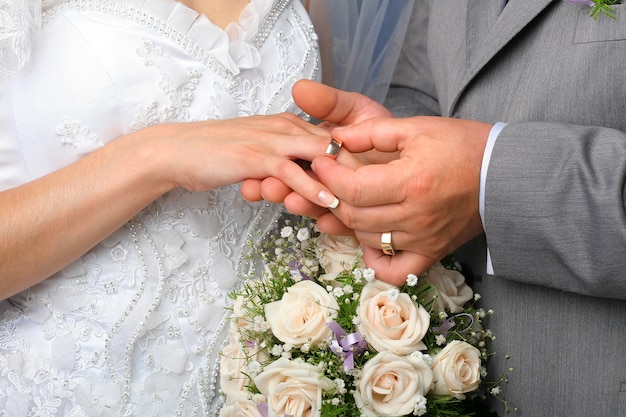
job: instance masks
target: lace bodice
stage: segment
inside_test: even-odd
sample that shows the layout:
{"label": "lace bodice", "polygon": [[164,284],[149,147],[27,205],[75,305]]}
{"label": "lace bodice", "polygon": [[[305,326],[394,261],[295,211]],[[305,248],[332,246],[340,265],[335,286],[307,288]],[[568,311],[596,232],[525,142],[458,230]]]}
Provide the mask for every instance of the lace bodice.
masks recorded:
{"label": "lace bodice", "polygon": [[[244,257],[250,246],[271,229],[281,209],[264,203],[247,203],[240,197],[237,185],[201,194],[178,190],[166,194],[70,266],[36,286],[0,304],[0,416],[173,416],[216,415],[218,362],[230,292],[253,267]],[[8,189],[61,168],[123,134],[156,123],[223,118],[286,111],[298,112],[290,97],[291,84],[298,78],[316,78],[319,66],[316,39],[306,14],[298,0],[252,0],[236,23],[223,30],[189,8],[172,0],[71,0],[43,10],[41,31],[34,38],[29,64],[17,75],[0,77],[0,189]]]}

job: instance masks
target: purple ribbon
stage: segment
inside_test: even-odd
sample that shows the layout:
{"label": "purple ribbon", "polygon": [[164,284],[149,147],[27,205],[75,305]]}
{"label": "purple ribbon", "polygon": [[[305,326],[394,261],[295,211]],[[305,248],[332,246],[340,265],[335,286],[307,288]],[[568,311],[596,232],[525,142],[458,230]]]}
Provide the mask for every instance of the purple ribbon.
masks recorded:
{"label": "purple ribbon", "polygon": [[363,353],[367,348],[367,343],[359,332],[356,332],[348,334],[336,321],[326,324],[334,334],[334,338],[331,342],[331,348],[334,353],[343,360],[345,370],[348,371],[354,369],[354,355]]}
{"label": "purple ribbon", "polygon": [[298,275],[302,276],[303,279],[308,280],[314,280],[309,276],[302,271],[303,264],[296,260],[289,262],[289,264],[290,272],[292,276],[294,275]]}
{"label": "purple ribbon", "polygon": [[[268,404],[264,402],[257,404],[257,408],[260,413],[263,417],[268,417],[269,413]],[[284,417],[294,417],[293,415],[285,414],[284,413]]]}
{"label": "purple ribbon", "polygon": [[473,316],[467,313],[460,313],[444,320],[438,328],[433,328],[432,330],[445,336],[447,336],[448,331],[457,325],[454,318],[464,316],[469,317],[470,321],[468,325],[463,329],[458,329],[458,333],[464,333],[471,329],[473,325],[474,320]]}
{"label": "purple ribbon", "polygon": [[455,325],[454,317],[450,317],[442,322],[441,324],[435,331],[444,335],[447,335],[447,333],[450,329],[454,327]]}
{"label": "purple ribbon", "polygon": [[592,5],[593,7],[594,3],[593,1],[583,0],[562,0],[566,2],[577,3],[584,3],[591,7]]}

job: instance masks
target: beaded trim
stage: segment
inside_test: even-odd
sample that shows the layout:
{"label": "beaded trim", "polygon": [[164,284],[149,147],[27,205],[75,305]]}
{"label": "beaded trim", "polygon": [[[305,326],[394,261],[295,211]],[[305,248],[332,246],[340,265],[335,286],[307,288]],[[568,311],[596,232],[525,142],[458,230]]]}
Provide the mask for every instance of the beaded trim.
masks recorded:
{"label": "beaded trim", "polygon": [[[134,247],[138,254],[141,268],[141,279],[138,290],[131,303],[111,329],[105,341],[105,359],[112,381],[120,386],[122,395],[121,404],[123,416],[132,416],[133,412],[128,405],[131,399],[132,357],[138,339],[150,317],[161,302],[165,277],[162,258],[152,236],[139,219],[135,218],[128,222]],[[219,358],[219,354],[229,322],[225,316],[215,331],[215,336],[204,355],[204,363],[195,370],[188,382],[183,385],[175,415],[182,416],[191,411],[190,417],[209,414],[213,411],[214,402],[219,394],[217,390],[220,371],[214,365]],[[247,233],[244,249],[236,267],[237,276],[244,278],[239,285],[248,277],[256,275],[254,262],[248,257],[254,242],[258,241],[270,230],[275,228],[280,211],[271,210],[270,204],[265,203],[260,208]],[[112,357],[112,342],[131,315],[138,315],[139,321],[132,331],[126,344],[122,365],[124,369],[121,373],[117,370]],[[149,278],[157,272],[158,277],[151,300],[144,300]],[[192,404],[192,410],[185,409],[194,393],[201,404]],[[147,311],[137,311],[139,302],[148,302]],[[156,263],[151,267],[148,263],[148,258]]]}
{"label": "beaded trim", "polygon": [[[110,330],[105,341],[105,358],[112,381],[122,388],[122,396],[121,403],[122,411],[126,409],[130,400],[131,392],[132,364],[132,355],[139,336],[143,331],[148,320],[160,303],[165,278],[163,264],[154,241],[139,219],[135,218],[129,222],[134,247],[138,254],[141,266],[141,273],[142,279],[137,292],[133,298],[131,303],[122,314],[119,320]],[[143,251],[140,244],[140,233],[147,242],[152,256],[157,260],[158,276],[157,291],[147,312],[146,311],[130,336],[125,348],[123,380],[118,379],[112,356],[112,341],[126,321],[135,310],[139,302],[144,296],[150,275],[150,271]]]}
{"label": "beaded trim", "polygon": [[[214,71],[219,75],[232,81],[235,75],[218,60],[213,54],[199,46],[196,42],[190,39],[183,33],[174,28],[165,22],[134,6],[113,1],[99,0],[69,0],[55,6],[43,13],[42,18],[42,23],[48,23],[58,14],[67,9],[90,10],[126,18],[151,30],[158,33],[177,44],[199,62]],[[258,30],[251,43],[254,47],[258,48],[263,45],[270,33],[274,24],[291,0],[280,0],[275,3]]]}
{"label": "beaded trim", "polygon": [[[310,77],[314,80],[319,70],[319,56],[314,52],[318,50],[312,47],[312,45],[317,42],[318,38],[313,26],[304,22],[301,16],[292,6],[292,14],[296,20],[299,27],[307,40],[309,46],[304,55],[302,60],[303,66],[309,62],[312,55],[314,60],[313,67]],[[284,91],[285,85],[291,85],[302,76],[302,71],[296,71],[291,74],[289,78],[289,82],[284,84],[274,95],[274,97],[269,101],[273,104],[278,96]],[[292,102],[290,100],[280,108],[280,111],[286,111]],[[308,30],[303,29],[308,27]]]}
{"label": "beaded trim", "polygon": [[276,1],[274,5],[265,18],[264,21],[259,28],[256,35],[252,38],[251,44],[258,49],[260,48],[270,34],[273,27],[277,20],[284,10],[287,5],[291,0],[280,0]]}

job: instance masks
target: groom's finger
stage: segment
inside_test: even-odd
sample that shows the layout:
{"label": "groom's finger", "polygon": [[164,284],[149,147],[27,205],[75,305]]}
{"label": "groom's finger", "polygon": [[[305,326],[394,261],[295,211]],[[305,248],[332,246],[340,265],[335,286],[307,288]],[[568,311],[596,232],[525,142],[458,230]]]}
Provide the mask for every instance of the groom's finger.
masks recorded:
{"label": "groom's finger", "polygon": [[397,252],[392,256],[386,255],[378,248],[362,245],[364,261],[367,267],[374,269],[376,273],[376,277],[381,280],[399,286],[405,284],[407,276],[411,274],[419,276],[435,263],[435,260],[427,256],[408,251]]}
{"label": "groom's finger", "polygon": [[373,100],[361,94],[339,90],[317,82],[309,80],[301,80],[296,83],[292,89],[292,94],[297,105],[303,110],[315,118],[331,123],[345,125],[357,123],[372,117],[392,117],[392,115],[385,107]]}
{"label": "groom's finger", "polygon": [[[313,170],[321,182],[325,185],[346,205],[363,208],[367,207],[401,203],[405,198],[404,174],[400,164],[396,163],[365,165],[355,169],[348,167],[328,158],[318,157],[313,160],[312,165]],[[343,219],[354,216],[354,212],[348,212],[348,207],[338,207],[345,212],[338,215]]]}
{"label": "groom's finger", "polygon": [[406,119],[388,118],[372,118],[351,126],[333,128],[330,133],[333,138],[342,142],[344,148],[352,152],[358,153],[373,150],[388,153],[402,151],[408,139],[414,136],[416,127],[414,123]]}

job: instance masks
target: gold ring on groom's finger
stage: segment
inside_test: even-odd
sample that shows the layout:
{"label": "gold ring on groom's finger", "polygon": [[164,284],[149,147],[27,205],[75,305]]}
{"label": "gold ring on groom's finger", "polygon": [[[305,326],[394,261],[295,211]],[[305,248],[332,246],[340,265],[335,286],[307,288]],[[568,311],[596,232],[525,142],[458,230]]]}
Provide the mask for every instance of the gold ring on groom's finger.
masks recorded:
{"label": "gold ring on groom's finger", "polygon": [[327,148],[325,152],[325,156],[335,159],[342,145],[342,142],[336,139],[332,138],[331,139]]}
{"label": "gold ring on groom's finger", "polygon": [[381,249],[384,254],[387,255],[391,256],[395,254],[395,250],[392,245],[391,240],[391,232],[384,232],[386,233],[382,233],[380,243]]}

